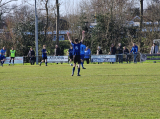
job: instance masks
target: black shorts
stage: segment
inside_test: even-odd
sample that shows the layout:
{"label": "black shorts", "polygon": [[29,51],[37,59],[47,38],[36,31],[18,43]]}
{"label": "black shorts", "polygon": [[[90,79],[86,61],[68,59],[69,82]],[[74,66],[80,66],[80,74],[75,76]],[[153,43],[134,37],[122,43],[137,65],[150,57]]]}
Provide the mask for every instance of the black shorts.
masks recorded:
{"label": "black shorts", "polygon": [[10,58],[14,60],[15,58],[16,57],[12,57]]}
{"label": "black shorts", "polygon": [[72,55],[70,56],[68,57],[73,60],[73,55]]}
{"label": "black shorts", "polygon": [[81,60],[81,56],[79,55],[74,55],[73,58],[74,63],[77,63],[77,61],[79,65],[81,62],[80,58]]}
{"label": "black shorts", "polygon": [[43,60],[47,59],[47,57],[42,57]]}

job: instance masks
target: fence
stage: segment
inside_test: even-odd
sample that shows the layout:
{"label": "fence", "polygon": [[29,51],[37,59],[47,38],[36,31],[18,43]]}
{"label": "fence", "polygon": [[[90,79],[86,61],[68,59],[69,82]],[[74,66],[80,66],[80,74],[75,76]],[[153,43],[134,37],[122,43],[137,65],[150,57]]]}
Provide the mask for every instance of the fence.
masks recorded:
{"label": "fence", "polygon": [[[118,63],[119,61],[119,58],[123,59],[121,60],[120,61],[122,61],[124,63],[129,63],[134,62],[134,54],[121,54],[111,55],[107,55],[103,54],[105,55],[91,55],[90,60],[91,63],[100,62],[107,62]],[[160,54],[144,54],[138,53],[136,58],[137,62],[151,61],[155,63],[158,60],[160,60]],[[47,62],[50,63],[69,63],[69,57],[67,56],[55,56],[49,55],[51,56],[47,56]],[[24,56],[22,57],[15,57],[15,64],[20,64],[29,63],[31,62],[30,57]],[[6,59],[5,64],[9,64],[10,57],[6,57]],[[38,56],[39,61],[38,61],[39,63],[42,59],[42,56]],[[36,57],[33,58],[33,59],[35,63]]]}

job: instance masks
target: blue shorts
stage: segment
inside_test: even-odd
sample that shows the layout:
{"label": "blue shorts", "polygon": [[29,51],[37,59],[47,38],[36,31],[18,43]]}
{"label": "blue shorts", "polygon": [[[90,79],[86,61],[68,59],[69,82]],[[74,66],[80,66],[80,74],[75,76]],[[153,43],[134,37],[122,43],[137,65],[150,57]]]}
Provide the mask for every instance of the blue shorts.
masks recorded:
{"label": "blue shorts", "polygon": [[1,60],[5,59],[6,57],[3,55],[1,55]]}
{"label": "blue shorts", "polygon": [[84,60],[84,54],[82,54],[80,55],[82,60]]}

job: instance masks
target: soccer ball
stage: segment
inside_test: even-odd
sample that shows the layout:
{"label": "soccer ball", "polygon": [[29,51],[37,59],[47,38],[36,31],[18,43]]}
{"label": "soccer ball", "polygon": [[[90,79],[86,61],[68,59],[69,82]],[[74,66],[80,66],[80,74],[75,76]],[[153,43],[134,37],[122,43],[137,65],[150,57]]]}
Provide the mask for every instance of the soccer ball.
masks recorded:
{"label": "soccer ball", "polygon": [[70,65],[71,66],[73,66],[72,62]]}

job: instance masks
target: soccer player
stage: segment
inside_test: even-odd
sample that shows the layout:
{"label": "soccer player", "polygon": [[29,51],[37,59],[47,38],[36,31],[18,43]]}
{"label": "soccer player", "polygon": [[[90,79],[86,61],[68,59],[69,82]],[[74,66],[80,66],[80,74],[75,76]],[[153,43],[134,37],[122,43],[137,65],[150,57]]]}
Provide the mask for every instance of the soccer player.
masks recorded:
{"label": "soccer player", "polygon": [[84,56],[84,60],[86,60],[87,64],[89,64],[89,60],[91,52],[89,48],[88,47],[87,45]]}
{"label": "soccer player", "polygon": [[13,46],[10,51],[10,59],[9,66],[11,64],[11,60],[13,60],[13,64],[14,66],[14,62],[16,50],[14,50]]}
{"label": "soccer player", "polygon": [[6,56],[6,52],[5,45],[1,50],[0,54],[1,52],[1,62],[2,68],[5,61]]}
{"label": "soccer player", "polygon": [[40,63],[40,67],[43,61],[44,62],[45,60],[45,64],[47,67],[47,52],[46,47],[47,46],[43,45],[42,54],[42,61]]}
{"label": "soccer player", "polygon": [[70,62],[69,60],[70,64],[73,60],[73,47],[71,45],[70,48],[68,51],[69,55],[69,58]]}
{"label": "soccer player", "polygon": [[80,49],[81,61],[82,69],[87,69],[83,67],[84,59],[84,55],[86,47],[84,44],[81,44]]}
{"label": "soccer player", "polygon": [[77,76],[80,76],[79,72],[80,74],[80,65],[81,61],[80,58],[81,60],[80,53],[80,47],[82,42],[83,42],[85,35],[85,31],[83,31],[82,34],[82,39],[80,43],[77,38],[74,40],[74,44],[70,38],[69,33],[68,31],[67,34],[69,40],[73,47],[73,59],[74,63],[72,71],[72,77],[74,74],[75,69],[77,61],[78,63],[78,71]]}

